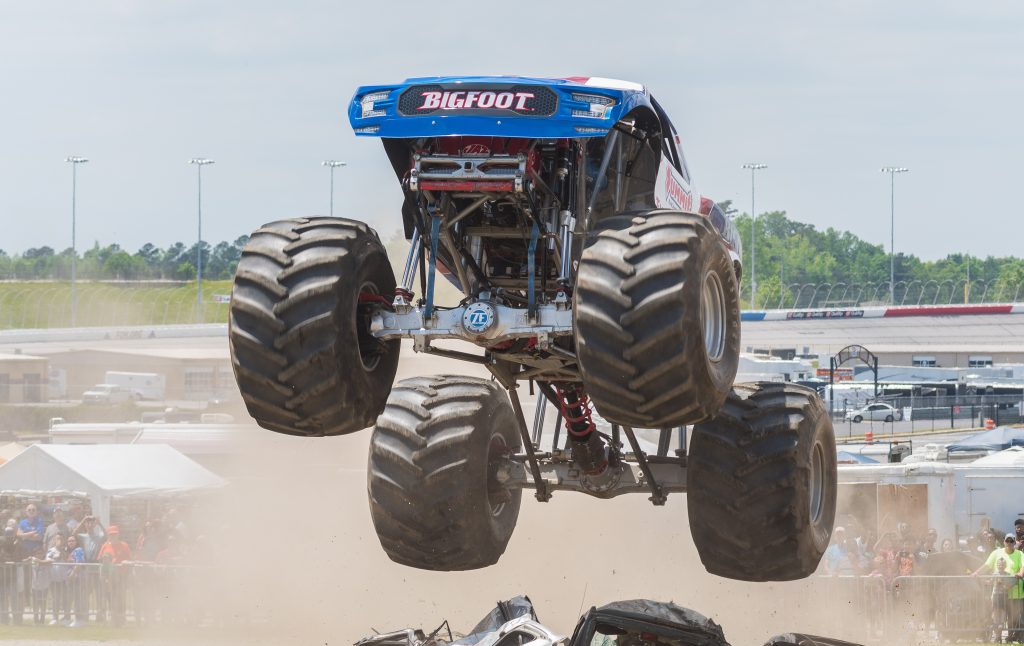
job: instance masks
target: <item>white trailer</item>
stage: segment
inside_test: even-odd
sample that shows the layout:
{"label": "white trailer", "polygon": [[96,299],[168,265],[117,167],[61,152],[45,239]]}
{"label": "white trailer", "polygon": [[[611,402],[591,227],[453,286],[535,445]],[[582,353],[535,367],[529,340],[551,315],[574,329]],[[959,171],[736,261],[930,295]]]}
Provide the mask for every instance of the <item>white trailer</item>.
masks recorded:
{"label": "white trailer", "polygon": [[939,540],[956,537],[958,528],[952,512],[956,495],[954,480],[954,466],[945,463],[876,464],[872,465],[839,465],[838,470],[839,495],[836,525],[848,522],[853,519],[879,536],[886,532],[895,532],[900,522],[907,522],[915,535],[923,536],[928,528],[936,528]]}
{"label": "white trailer", "polygon": [[1024,449],[1017,447],[1011,448],[967,464],[957,465],[955,480],[958,494],[954,511],[958,527],[962,535],[972,534],[978,530],[982,519],[987,519],[993,527],[1005,532],[1013,532],[1013,522],[1019,517],[1024,517],[1024,459]]}
{"label": "white trailer", "polygon": [[165,399],[166,381],[165,376],[155,373],[124,372],[118,371],[106,371],[103,383],[117,385],[131,392],[139,399],[160,400]]}

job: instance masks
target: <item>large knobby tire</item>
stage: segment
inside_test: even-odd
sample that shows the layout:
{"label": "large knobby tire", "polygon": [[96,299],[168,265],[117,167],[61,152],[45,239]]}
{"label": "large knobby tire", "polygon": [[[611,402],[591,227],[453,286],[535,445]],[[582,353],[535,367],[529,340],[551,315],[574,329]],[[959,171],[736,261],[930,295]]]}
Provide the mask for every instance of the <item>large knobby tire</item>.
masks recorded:
{"label": "large knobby tire", "polygon": [[497,469],[507,456],[522,448],[517,424],[509,399],[496,382],[465,376],[435,376],[405,379],[395,386],[377,423],[371,439],[368,473],[368,489],[372,519],[383,549],[394,562],[422,569],[444,571],[478,569],[495,563],[503,553],[517,522],[522,490],[505,488],[495,479]]}
{"label": "large knobby tire", "polygon": [[774,383],[736,384],[718,415],[712,420],[693,427],[687,463],[687,498],[691,534],[705,568],[713,574],[744,581],[780,581],[804,578],[814,572],[829,542],[835,516],[837,477],[834,433],[827,409],[813,390],[792,384]]}
{"label": "large knobby tire", "polygon": [[362,222],[338,218],[314,217],[271,222],[254,232],[244,249],[236,273],[230,306],[229,339],[234,374],[249,413],[261,427],[282,433],[307,436],[339,435],[370,427],[383,409],[396,373],[400,349],[399,340],[381,342],[369,333],[369,313],[380,304],[374,298],[392,299],[396,281],[385,251],[375,231]]}
{"label": "large knobby tire", "polygon": [[662,210],[606,217],[590,235],[580,260],[574,302],[577,351],[583,382],[600,415],[610,422],[642,428],[662,428],[695,423],[713,416],[725,400],[737,372],[740,336],[740,312],[737,280],[729,254],[720,236],[705,218],[697,215]]}

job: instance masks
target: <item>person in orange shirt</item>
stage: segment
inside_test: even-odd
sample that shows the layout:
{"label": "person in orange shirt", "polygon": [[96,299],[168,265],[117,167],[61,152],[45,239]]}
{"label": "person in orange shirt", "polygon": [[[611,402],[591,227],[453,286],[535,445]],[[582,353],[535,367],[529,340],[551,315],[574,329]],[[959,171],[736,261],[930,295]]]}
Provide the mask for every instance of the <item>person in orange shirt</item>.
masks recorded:
{"label": "person in orange shirt", "polygon": [[128,543],[120,539],[119,529],[117,525],[110,525],[107,529],[107,540],[101,547],[97,555],[97,561],[104,563],[120,564],[131,559],[131,550]]}
{"label": "person in orange shirt", "polygon": [[106,576],[101,576],[112,617],[114,625],[119,626],[123,625],[125,621],[125,604],[128,573],[121,565],[131,560],[131,550],[127,542],[121,540],[118,525],[110,525],[107,529],[107,538],[97,554],[97,560],[104,566],[102,572],[106,569]]}

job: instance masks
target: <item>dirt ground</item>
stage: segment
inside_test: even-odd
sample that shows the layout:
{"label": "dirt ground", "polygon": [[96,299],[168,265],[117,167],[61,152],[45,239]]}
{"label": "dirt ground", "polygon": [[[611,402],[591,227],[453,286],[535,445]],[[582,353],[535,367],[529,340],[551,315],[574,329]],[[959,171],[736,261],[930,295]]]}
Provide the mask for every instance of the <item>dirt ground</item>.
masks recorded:
{"label": "dirt ground", "polygon": [[[194,592],[213,615],[240,626],[240,641],[291,644],[349,644],[370,633],[417,625],[431,630],[447,617],[455,630],[469,628],[498,601],[525,592],[534,602],[542,622],[568,636],[582,610],[614,600],[642,597],[674,601],[718,620],[732,644],[761,644],[772,634],[799,630],[843,637],[834,620],[808,602],[801,584],[754,584],[729,581],[707,574],[700,564],[687,528],[685,496],[673,494],[665,507],[654,507],[640,494],[604,501],[571,492],[556,492],[552,501],[543,505],[525,493],[519,523],[505,555],[497,565],[480,571],[447,573],[421,571],[394,564],[386,557],[376,538],[368,510],[365,468],[369,430],[341,438],[306,439],[278,436],[254,427],[253,440],[239,447],[232,465],[233,483],[223,494],[215,518],[189,530],[219,537],[214,549],[221,576],[211,575],[207,585]],[[481,374],[474,366],[418,356],[402,360],[399,377],[449,372]],[[745,531],[743,518],[735,518],[735,531]]]}

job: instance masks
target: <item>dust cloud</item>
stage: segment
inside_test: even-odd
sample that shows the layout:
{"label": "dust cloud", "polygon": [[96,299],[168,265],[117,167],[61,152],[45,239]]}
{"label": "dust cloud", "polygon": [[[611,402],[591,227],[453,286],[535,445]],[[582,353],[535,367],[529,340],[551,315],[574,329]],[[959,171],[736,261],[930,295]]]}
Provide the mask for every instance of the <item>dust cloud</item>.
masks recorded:
{"label": "dust cloud", "polygon": [[[672,495],[666,507],[655,507],[642,495],[629,495],[603,502],[574,492],[556,492],[552,501],[543,505],[525,491],[519,522],[505,555],[494,567],[470,572],[426,572],[392,563],[379,546],[371,521],[366,494],[366,465],[369,430],[345,437],[308,439],[275,435],[253,426],[251,441],[240,442],[229,466],[232,485],[222,493],[207,523],[217,525],[216,565],[203,589],[195,591],[212,616],[239,628],[246,641],[298,644],[347,644],[369,634],[412,626],[431,630],[447,618],[454,630],[467,630],[499,600],[523,593],[532,598],[542,623],[569,636],[582,610],[616,600],[642,597],[675,602],[708,615],[722,625],[731,644],[762,644],[768,636],[789,631],[810,632],[853,640],[861,636],[860,623],[849,606],[815,592],[807,583],[759,584],[730,581],[707,574],[700,563],[688,530],[684,495]],[[481,373],[473,366],[420,355],[403,359],[398,379],[420,374]],[[743,518],[735,518],[735,532],[746,531]]]}

